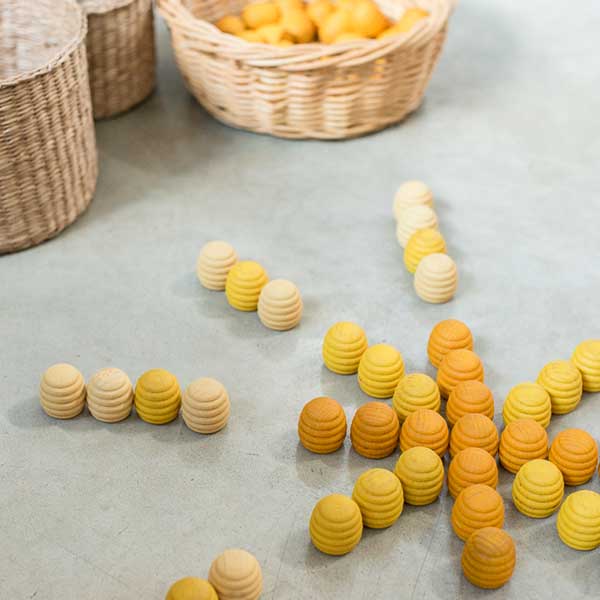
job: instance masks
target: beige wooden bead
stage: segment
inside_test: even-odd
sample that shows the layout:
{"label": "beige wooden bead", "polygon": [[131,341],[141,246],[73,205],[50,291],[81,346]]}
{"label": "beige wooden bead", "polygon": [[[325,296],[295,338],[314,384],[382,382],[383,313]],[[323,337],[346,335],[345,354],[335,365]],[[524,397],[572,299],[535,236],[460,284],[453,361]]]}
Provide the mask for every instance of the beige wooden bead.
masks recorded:
{"label": "beige wooden bead", "polygon": [[210,290],[221,291],[225,290],[226,281],[229,271],[238,259],[237,253],[231,245],[223,241],[217,240],[206,243],[203,247],[197,259],[196,270],[197,276],[203,286]]}
{"label": "beige wooden bead", "polygon": [[86,389],[83,376],[75,367],[69,364],[61,363],[49,367],[42,377],[39,392],[40,402],[43,409],[49,416],[60,419],[68,419],[73,418],[81,413],[85,405]]}
{"label": "beige wooden bead", "polygon": [[414,287],[417,294],[422,300],[431,303],[445,303],[452,299],[456,292],[458,284],[458,273],[456,265],[453,259],[446,254],[442,253],[435,253],[424,257],[419,263],[414,276]]}
{"label": "beige wooden bead", "polygon": [[228,549],[215,558],[210,567],[208,579],[217,592],[219,600],[257,600],[261,595],[263,586],[262,571],[259,563],[255,557],[247,551],[239,549]]}
{"label": "beige wooden bead", "polygon": [[418,206],[424,206],[433,207],[433,194],[426,184],[420,181],[414,180],[403,183],[398,189],[395,196],[393,207],[394,215],[397,221],[402,210]]}
{"label": "beige wooden bead", "polygon": [[264,325],[269,328],[275,330],[283,331],[291,329],[297,326],[301,320],[303,309],[303,302],[299,291],[296,285],[290,281],[283,279],[278,279],[271,281],[264,286],[260,293],[258,305],[258,314],[259,318]]}
{"label": "beige wooden bead", "polygon": [[94,374],[90,379],[87,386],[87,400],[90,413],[97,419],[104,422],[111,423],[122,421],[130,415],[133,404],[133,388],[127,375],[121,370],[117,368],[105,368]]}
{"label": "beige wooden bead", "polygon": [[190,429],[196,432],[206,434],[214,433],[224,428],[227,423],[230,412],[230,401],[226,388],[218,381],[211,378],[200,378],[188,385],[182,397],[182,412],[183,420]]}
{"label": "beige wooden bead", "polygon": [[438,220],[435,211],[429,206],[421,205],[423,206],[415,206],[401,211],[398,219],[396,231],[397,240],[402,248],[406,246],[410,238],[416,231],[427,228],[438,229]]}

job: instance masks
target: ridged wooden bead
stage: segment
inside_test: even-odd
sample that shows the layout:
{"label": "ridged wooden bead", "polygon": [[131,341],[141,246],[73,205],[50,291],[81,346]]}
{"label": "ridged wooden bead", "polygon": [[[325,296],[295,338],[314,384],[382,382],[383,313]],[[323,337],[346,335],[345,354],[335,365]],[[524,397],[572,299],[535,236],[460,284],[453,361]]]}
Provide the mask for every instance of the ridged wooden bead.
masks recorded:
{"label": "ridged wooden bead", "polygon": [[520,419],[507,424],[500,438],[499,453],[500,461],[503,467],[510,472],[517,473],[522,466],[531,460],[544,459],[548,456],[548,438],[546,430],[536,421],[532,419]]}
{"label": "ridged wooden bead", "polygon": [[569,495],[560,508],[556,524],[559,537],[565,544],[577,550],[587,551],[592,550],[600,546],[600,494],[589,490],[580,490]]}
{"label": "ridged wooden bead", "polygon": [[239,261],[230,270],[227,276],[225,291],[229,304],[235,309],[248,312],[257,310],[260,293],[269,280],[266,272],[260,264],[254,261]]}
{"label": "ridged wooden bead", "polygon": [[516,554],[515,545],[510,535],[501,529],[492,527],[476,530],[469,538],[464,547],[461,560],[463,573],[468,581],[475,586],[485,589],[495,589],[501,587],[509,581],[513,574],[516,562]]}
{"label": "ridged wooden bead", "polygon": [[437,229],[428,228],[421,229],[412,234],[408,241],[404,250],[404,263],[407,269],[411,273],[415,273],[420,261],[425,257],[431,254],[441,253],[444,254],[447,252],[445,240],[440,232]]}
{"label": "ridged wooden bead", "polygon": [[187,386],[182,397],[182,417],[187,426],[193,431],[204,434],[209,434],[217,432],[226,426],[230,413],[230,401],[228,393],[223,384],[212,378],[200,378]]}
{"label": "ridged wooden bead", "polygon": [[583,430],[575,428],[571,428],[562,431],[556,435],[550,447],[549,454],[549,460],[555,464],[561,470],[566,485],[575,486],[583,484],[591,479],[598,465],[598,448],[595,440],[590,434]]}
{"label": "ridged wooden bead", "polygon": [[560,506],[564,493],[564,483],[562,474],[557,466],[547,460],[537,459],[524,464],[518,472],[513,482],[512,491],[513,502],[518,511],[529,517],[536,518],[545,518],[554,513]]}
{"label": "ridged wooden bead", "polygon": [[61,363],[49,367],[42,376],[39,391],[40,402],[44,411],[51,417],[59,419],[70,419],[80,414],[84,409],[86,397],[86,389],[83,375],[73,365]]}
{"label": "ridged wooden bead", "polygon": [[513,387],[508,394],[503,407],[503,418],[505,426],[518,419],[532,419],[538,422],[542,427],[546,428],[550,422],[552,409],[550,397],[546,390],[539,383],[525,382]]}
{"label": "ridged wooden bead", "polygon": [[428,340],[427,351],[430,362],[434,367],[439,368],[440,364],[448,352],[461,349],[468,350],[473,350],[473,337],[471,331],[465,323],[455,319],[448,319],[439,322],[434,327],[431,332]]}
{"label": "ridged wooden bead", "polygon": [[466,541],[474,531],[487,527],[502,528],[504,523],[504,504],[501,496],[494,488],[481,484],[474,484],[463,489],[457,496],[451,515],[451,522],[453,530],[461,540]]}
{"label": "ridged wooden bead", "polygon": [[436,213],[430,206],[422,205],[407,208],[400,211],[398,215],[396,233],[397,239],[401,247],[404,248],[412,235],[418,230],[427,228],[438,229],[438,221]]}
{"label": "ridged wooden bead", "polygon": [[459,349],[457,350],[452,350],[445,355],[439,367],[437,377],[437,381],[442,397],[447,398],[458,384],[465,381],[484,381],[484,369],[481,359],[473,351],[465,349]]}
{"label": "ridged wooden bead", "polygon": [[311,540],[315,547],[322,552],[329,555],[340,556],[351,552],[359,542],[362,536],[363,524],[361,512],[357,503],[349,497],[339,494],[332,494],[319,500],[312,511],[309,528]]}
{"label": "ridged wooden bead", "polygon": [[454,425],[459,418],[466,414],[472,413],[479,414],[483,414],[493,419],[495,410],[493,395],[489,387],[479,381],[462,381],[450,393],[446,407],[446,417],[450,425]]}
{"label": "ridged wooden bead", "polygon": [[90,413],[98,420],[109,423],[118,422],[125,419],[130,415],[133,404],[133,387],[128,377],[122,370],[115,368],[105,368],[93,375],[88,382],[87,389],[87,402]]}
{"label": "ridged wooden bead", "polygon": [[485,415],[477,414],[466,414],[458,420],[452,429],[450,437],[450,456],[453,457],[462,450],[469,447],[476,447],[481,448],[488,452],[495,457],[498,450],[499,442],[499,436],[494,422]]}
{"label": "ridged wooden bead", "polygon": [[596,392],[600,391],[600,339],[592,339],[580,343],[576,348],[572,356],[572,361],[582,374],[583,390],[589,392]]}
{"label": "ridged wooden bead", "polygon": [[324,339],[322,350],[323,361],[326,367],[333,372],[344,375],[355,374],[358,370],[359,364],[362,356],[367,349],[368,343],[366,335],[363,329],[357,324],[350,322],[338,322],[329,329]]}
{"label": "ridged wooden bead", "polygon": [[394,452],[398,444],[399,430],[398,418],[392,408],[382,402],[371,401],[361,406],[355,413],[351,426],[351,440],[354,450],[359,454],[367,458],[378,459],[387,457]]}
{"label": "ridged wooden bead", "polygon": [[393,398],[393,407],[401,423],[411,414],[419,409],[424,408],[439,412],[441,403],[441,399],[439,389],[435,381],[430,377],[422,373],[415,373],[404,376],[401,380],[395,390]]}
{"label": "ridged wooden bead", "polygon": [[413,447],[420,446],[430,448],[441,457],[445,454],[448,447],[449,437],[449,432],[447,424],[444,418],[438,413],[429,409],[419,409],[408,416],[402,426],[400,434],[400,448],[403,452]]}
{"label": "ridged wooden bead", "polygon": [[582,397],[583,390],[581,373],[572,362],[565,360],[560,360],[547,363],[538,375],[537,381],[549,394],[551,402],[551,409],[553,414],[566,414],[573,411],[578,405]]}
{"label": "ridged wooden bead", "polygon": [[296,285],[290,281],[281,279],[271,281],[265,285],[260,293],[258,305],[258,315],[260,320],[266,327],[274,330],[283,331],[289,330],[297,326],[301,319],[303,311],[303,302],[299,291]]}
{"label": "ridged wooden bead", "polygon": [[394,216],[398,220],[401,212],[408,208],[412,208],[416,206],[424,206],[433,207],[433,196],[431,191],[425,183],[415,180],[403,183],[398,189],[395,196],[393,207]]}
{"label": "ridged wooden bead", "polygon": [[495,489],[498,483],[498,470],[495,459],[487,452],[480,448],[470,447],[464,449],[457,453],[451,461],[448,470],[448,488],[450,495],[455,499],[464,488],[477,484],[483,484]]}
{"label": "ridged wooden bead", "polygon": [[388,398],[392,397],[397,386],[404,374],[404,364],[402,356],[398,350],[389,344],[376,344],[368,348],[361,357],[358,370],[358,382],[361,389],[368,395],[377,398]]}
{"label": "ridged wooden bead", "polygon": [[300,415],[298,425],[298,433],[300,441],[307,450],[320,454],[326,454],[334,452],[343,445],[347,429],[346,417],[342,406],[334,399],[327,397],[317,397],[308,402],[304,407]]}
{"label": "ridged wooden bead", "polygon": [[424,447],[414,447],[402,453],[395,466],[395,473],[402,485],[405,502],[412,505],[425,505],[433,503],[439,496],[443,487],[444,471],[442,460],[432,449]]}
{"label": "ridged wooden bead", "polygon": [[357,480],[354,487],[352,497],[359,507],[361,512],[364,526],[371,528],[380,529],[389,527],[396,521],[402,512],[404,503],[402,485],[394,473],[386,469],[375,468],[362,473]]}
{"label": "ridged wooden bead", "polygon": [[152,424],[165,424],[177,418],[181,402],[181,394],[179,385],[175,376],[163,369],[152,369],[143,374],[137,381],[135,391],[135,406],[138,416],[143,420]]}
{"label": "ridged wooden bead", "polygon": [[219,600],[216,592],[213,586],[206,580],[194,577],[187,577],[176,582],[172,585],[167,594],[165,600]]}
{"label": "ridged wooden bead", "polygon": [[197,276],[203,286],[208,289],[217,291],[221,291],[225,290],[227,276],[229,272],[238,259],[237,253],[231,245],[224,241],[217,240],[206,243],[202,248],[197,260],[196,269]]}
{"label": "ridged wooden bead", "polygon": [[216,590],[219,600],[256,600],[260,597],[263,587],[262,571],[258,560],[250,553],[241,549],[228,549],[215,558],[210,567],[208,579],[211,584]]}
{"label": "ridged wooden bead", "polygon": [[458,286],[458,271],[454,260],[446,254],[442,253],[433,253],[422,258],[417,267],[414,278],[414,288],[418,296],[423,300],[430,303],[440,304],[450,301],[455,294]]}

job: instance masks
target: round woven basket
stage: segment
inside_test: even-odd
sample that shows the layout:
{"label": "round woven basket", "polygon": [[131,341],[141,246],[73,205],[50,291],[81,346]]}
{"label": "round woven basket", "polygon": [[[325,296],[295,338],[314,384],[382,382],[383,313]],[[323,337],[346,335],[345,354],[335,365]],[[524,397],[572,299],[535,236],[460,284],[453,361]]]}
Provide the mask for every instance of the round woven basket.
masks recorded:
{"label": "round woven basket", "polygon": [[0,147],[0,253],[15,251],[37,244],[55,235],[76,219],[87,207],[94,193],[97,176],[97,159],[85,46],[86,20],[75,0],[0,0]]}
{"label": "round woven basket", "polygon": [[283,137],[336,139],[353,137],[384,128],[403,119],[421,104],[426,87],[443,45],[453,0],[378,0],[379,6],[388,17],[397,20],[406,8],[418,6],[429,11],[431,15],[421,21],[408,33],[379,40],[362,40],[331,45],[317,44],[301,44],[285,48],[249,42],[221,31],[211,23],[228,14],[239,14],[246,2],[242,0],[158,0],[159,10],[169,24],[176,60],[191,93],[216,118],[232,126]]}
{"label": "round woven basket", "polygon": [[155,86],[155,49],[153,7],[152,0],[78,0],[88,16],[88,27],[87,46],[94,115],[96,119],[111,117],[128,110],[145,100],[152,92]]}

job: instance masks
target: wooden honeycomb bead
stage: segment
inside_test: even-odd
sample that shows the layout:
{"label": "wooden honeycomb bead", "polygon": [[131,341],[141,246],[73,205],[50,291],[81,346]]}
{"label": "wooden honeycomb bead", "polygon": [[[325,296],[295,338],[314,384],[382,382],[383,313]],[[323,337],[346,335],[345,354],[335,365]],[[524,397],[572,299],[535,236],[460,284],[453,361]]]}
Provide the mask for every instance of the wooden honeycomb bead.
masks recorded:
{"label": "wooden honeycomb bead", "polygon": [[458,284],[458,271],[455,262],[451,257],[444,253],[432,253],[422,258],[419,263],[416,270],[413,283],[415,291],[420,298],[425,301],[430,303],[439,304],[447,302],[452,299],[456,292]]}
{"label": "wooden honeycomb bead", "polygon": [[542,427],[546,428],[550,422],[552,409],[550,397],[546,390],[540,385],[536,383],[524,382],[515,386],[510,390],[503,407],[503,418],[505,426],[518,419],[532,419],[538,422]]}
{"label": "wooden honeycomb bead", "polygon": [[258,263],[253,261],[240,261],[233,265],[227,276],[225,291],[229,304],[235,309],[248,312],[257,310],[260,293],[269,280],[266,272],[262,266]]}
{"label": "wooden honeycomb bead", "polygon": [[87,383],[87,402],[90,413],[97,419],[104,422],[111,423],[122,421],[130,415],[133,404],[133,389],[129,378],[122,370],[115,368],[105,368],[94,374]]}
{"label": "wooden honeycomb bead", "polygon": [[424,408],[439,412],[441,401],[439,389],[435,381],[430,377],[422,373],[414,373],[405,376],[401,379],[395,390],[393,398],[393,407],[401,423],[411,414],[419,409]]}
{"label": "wooden honeycomb bead", "polygon": [[196,270],[197,276],[202,285],[209,290],[221,291],[225,290],[227,277],[229,272],[238,259],[237,253],[231,245],[224,241],[217,240],[206,243],[203,247],[197,259]]}
{"label": "wooden honeycomb bead", "polygon": [[376,344],[368,348],[361,357],[358,370],[358,382],[361,389],[368,395],[377,398],[388,398],[392,397],[397,386],[404,374],[404,364],[402,356],[399,351],[389,344]]}
{"label": "wooden honeycomb bead", "polygon": [[555,464],[561,470],[566,485],[573,486],[584,484],[592,478],[598,464],[598,448],[595,440],[589,433],[580,429],[572,428],[561,431],[554,439],[549,449],[549,460]]}
{"label": "wooden honeycomb bead", "polygon": [[216,590],[219,600],[256,600],[260,597],[263,587],[262,571],[259,563],[253,555],[243,549],[228,549],[215,558],[210,567],[208,579],[211,584]]}
{"label": "wooden honeycomb bead", "polygon": [[187,426],[193,431],[204,434],[212,434],[224,428],[228,421],[230,413],[230,401],[228,393],[223,384],[213,378],[200,378],[187,386],[182,397],[182,417]]}
{"label": "wooden honeycomb bead", "polygon": [[404,248],[412,235],[418,230],[427,228],[438,229],[438,219],[436,213],[431,207],[424,205],[420,205],[407,208],[399,212],[397,221],[396,236],[401,247]]}
{"label": "wooden honeycomb bead", "polygon": [[564,493],[564,483],[562,474],[556,465],[547,460],[537,459],[524,464],[518,472],[513,482],[512,491],[513,502],[518,511],[529,517],[536,518],[545,518],[554,513],[560,506]]}
{"label": "wooden honeycomb bead", "polygon": [[163,369],[154,369],[146,372],[138,379],[135,390],[135,406],[137,413],[142,420],[152,424],[165,424],[177,418],[181,402],[181,394],[178,382],[174,375]]}
{"label": "wooden honeycomb bead", "polygon": [[258,316],[262,323],[268,328],[279,331],[284,331],[289,330],[297,326],[300,322],[303,311],[303,302],[299,291],[296,285],[290,281],[281,279],[271,281],[265,285],[260,293],[258,305]]}
{"label": "wooden honeycomb bead", "polygon": [[569,495],[560,508],[556,524],[559,537],[566,545],[577,550],[587,551],[592,550],[600,546],[600,494],[589,490],[580,490]]}
{"label": "wooden honeycomb bead", "polygon": [[351,426],[351,440],[354,450],[363,457],[376,459],[385,458],[394,452],[398,444],[399,428],[398,418],[392,408],[381,402],[372,401],[361,406],[355,413]]}
{"label": "wooden honeycomb bead", "polygon": [[363,524],[361,512],[357,503],[349,497],[339,494],[332,494],[319,500],[312,511],[309,528],[310,535],[312,542],[317,549],[326,554],[337,556],[345,555],[353,550],[362,538]]}
{"label": "wooden honeycomb bead", "polygon": [[450,456],[453,457],[464,448],[473,447],[481,448],[488,452],[494,457],[498,451],[499,441],[498,431],[493,421],[484,415],[478,414],[466,414],[458,420],[451,431],[450,440]]}
{"label": "wooden honeycomb bead", "polygon": [[176,582],[170,587],[165,600],[219,600],[216,592],[213,586],[206,580],[194,577],[187,577]]}
{"label": "wooden honeycomb bead", "polygon": [[445,240],[440,232],[436,229],[430,228],[421,229],[412,234],[408,241],[404,250],[404,263],[408,271],[414,274],[421,260],[428,255],[439,253],[445,254],[447,252]]}
{"label": "wooden honeycomb bead", "polygon": [[362,356],[367,349],[368,343],[366,335],[363,329],[357,324],[350,322],[338,322],[329,329],[324,339],[322,350],[322,354],[324,363],[327,368],[335,373],[346,375],[353,374],[358,371],[360,361]]}
{"label": "wooden honeycomb bead", "polygon": [[437,323],[431,332],[428,340],[427,351],[430,362],[434,367],[439,368],[440,364],[448,352],[461,349],[468,350],[473,350],[473,337],[471,332],[467,325],[460,321],[455,319],[449,319]]}
{"label": "wooden honeycomb bead", "polygon": [[354,487],[352,497],[359,507],[361,512],[364,526],[371,528],[380,529],[389,527],[397,520],[402,512],[404,503],[402,485],[394,473],[386,469],[375,468],[362,473],[357,480]]}
{"label": "wooden honeycomb bead", "polygon": [[39,389],[39,396],[41,405],[44,411],[51,417],[59,419],[70,419],[80,414],[84,409],[86,397],[86,388],[83,376],[73,365],[61,363],[49,367],[42,376]]}
{"label": "wooden honeycomb bead", "polygon": [[400,448],[403,452],[413,447],[420,446],[430,448],[442,458],[448,449],[449,433],[447,424],[443,417],[438,413],[429,409],[419,409],[408,416],[405,421],[401,429],[400,436]]}
{"label": "wooden honeycomb bead", "polygon": [[501,529],[492,527],[487,527],[476,531],[470,536],[464,547],[461,560],[463,573],[468,581],[472,584],[483,589],[496,589],[501,587],[509,581],[513,574],[516,562],[516,552],[514,542],[508,533]]}
{"label": "wooden honeycomb bead", "polygon": [[398,189],[395,196],[393,207],[394,217],[398,220],[403,210],[417,206],[424,206],[433,207],[433,194],[426,184],[420,181],[408,181],[402,184]]}
{"label": "wooden honeycomb bead", "polygon": [[451,496],[455,499],[463,489],[475,484],[483,484],[495,489],[498,483],[498,470],[495,459],[487,452],[480,448],[470,447],[464,449],[457,453],[451,461],[448,470],[448,489]]}
{"label": "wooden honeycomb bead", "polygon": [[347,429],[346,417],[342,406],[334,399],[327,397],[317,397],[308,402],[304,407],[300,415],[298,425],[298,435],[303,446],[309,451],[320,454],[326,454],[334,452],[343,445]]}
{"label": "wooden honeycomb bead", "polygon": [[446,417],[451,426],[454,425],[459,418],[468,413],[483,414],[493,420],[495,410],[493,395],[489,387],[479,381],[461,381],[450,393],[446,407]]}
{"label": "wooden honeycomb bead", "polygon": [[437,381],[442,397],[447,398],[458,384],[465,381],[484,381],[484,369],[480,358],[473,351],[465,349],[457,349],[447,353],[440,364],[437,376]]}
{"label": "wooden honeycomb bead", "polygon": [[583,389],[581,372],[576,368],[572,362],[564,360],[549,362],[540,372],[537,381],[549,394],[551,402],[551,410],[553,414],[566,414],[573,411],[578,405],[582,397]]}
{"label": "wooden honeycomb bead", "polygon": [[592,339],[580,343],[576,348],[572,356],[572,361],[582,374],[583,390],[587,392],[596,392],[600,391],[600,339]]}
{"label": "wooden honeycomb bead", "polygon": [[515,473],[527,462],[538,459],[545,459],[548,455],[548,438],[546,430],[536,421],[532,419],[520,419],[507,424],[500,438],[499,453],[500,461],[503,467],[510,472]]}
{"label": "wooden honeycomb bead", "polygon": [[442,460],[432,449],[424,447],[414,447],[402,453],[395,466],[394,472],[401,482],[406,503],[419,506],[433,503],[439,496],[443,487],[444,471]]}
{"label": "wooden honeycomb bead", "polygon": [[451,515],[451,522],[453,530],[461,540],[466,541],[474,531],[487,527],[503,528],[504,520],[504,504],[501,496],[494,488],[481,484],[474,484],[463,489],[457,496]]}

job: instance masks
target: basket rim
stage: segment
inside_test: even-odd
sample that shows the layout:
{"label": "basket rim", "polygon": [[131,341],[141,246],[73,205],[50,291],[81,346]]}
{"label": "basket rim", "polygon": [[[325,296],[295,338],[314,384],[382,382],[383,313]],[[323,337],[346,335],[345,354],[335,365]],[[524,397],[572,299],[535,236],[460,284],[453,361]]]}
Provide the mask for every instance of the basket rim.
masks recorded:
{"label": "basket rim", "polygon": [[[103,15],[135,3],[140,0],[78,0],[78,2],[83,11],[87,15]],[[91,7],[87,8],[88,3]],[[151,0],[147,1],[151,4]]]}
{"label": "basket rim", "polygon": [[0,90],[17,85],[44,75],[52,71],[69,58],[74,51],[84,43],[87,33],[87,20],[83,11],[76,0],[61,0],[65,5],[70,6],[77,13],[79,20],[79,27],[75,36],[69,41],[49,60],[43,65],[31,70],[27,70],[5,79],[0,78]]}

